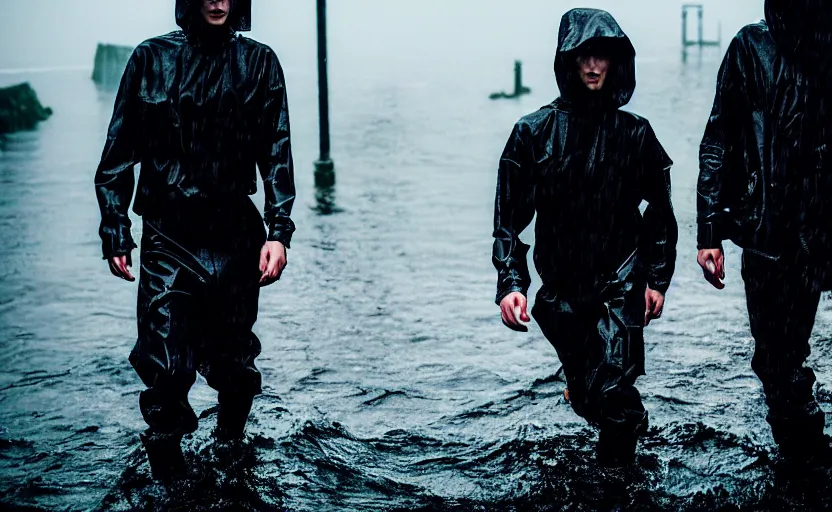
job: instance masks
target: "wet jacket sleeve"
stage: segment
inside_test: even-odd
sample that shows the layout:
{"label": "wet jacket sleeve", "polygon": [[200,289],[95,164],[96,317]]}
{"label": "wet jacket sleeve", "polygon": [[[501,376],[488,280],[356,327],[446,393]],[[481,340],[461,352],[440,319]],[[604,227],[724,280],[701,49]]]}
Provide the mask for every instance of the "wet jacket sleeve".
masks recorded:
{"label": "wet jacket sleeve", "polygon": [[677,253],[678,226],[672,204],[670,169],[673,163],[648,125],[643,145],[644,193],[643,199],[647,201],[648,205],[644,212],[641,248],[646,257],[648,284],[650,288],[665,294],[670,284],[675,268]]}
{"label": "wet jacket sleeve", "polygon": [[290,127],[287,97],[283,71],[276,54],[269,50],[267,61],[267,78],[266,99],[264,104],[257,163],[263,182],[265,199],[264,217],[267,227],[267,241],[280,241],[288,249],[296,227],[290,217],[296,193],[294,180],[293,161],[290,139]]}
{"label": "wet jacket sleeve", "polygon": [[742,144],[742,116],[748,102],[745,71],[743,65],[745,58],[741,40],[736,37],[730,44],[720,68],[717,81],[715,99],[700,147],[700,169],[697,190],[697,222],[698,226],[697,249],[721,248],[723,240],[730,238],[727,227],[730,214],[730,205],[737,175],[741,172],[736,162],[736,148]]}
{"label": "wet jacket sleeve", "polygon": [[134,166],[140,161],[138,135],[141,131],[139,109],[138,87],[141,79],[142,63],[140,48],[136,48],[128,61],[119,86],[101,160],[97,169],[94,180],[97,199],[101,215],[99,234],[102,241],[103,258],[129,254],[136,246],[131,234],[131,221],[129,217],[129,209],[134,190]]}
{"label": "wet jacket sleeve", "polygon": [[492,261],[498,273],[497,293],[495,302],[499,304],[503,298],[513,292],[519,292],[526,295],[530,286],[530,277],[526,258],[530,247],[519,240],[519,235],[531,222],[535,214],[532,175],[529,154],[529,127],[518,122],[515,126],[500,158],[495,204]]}

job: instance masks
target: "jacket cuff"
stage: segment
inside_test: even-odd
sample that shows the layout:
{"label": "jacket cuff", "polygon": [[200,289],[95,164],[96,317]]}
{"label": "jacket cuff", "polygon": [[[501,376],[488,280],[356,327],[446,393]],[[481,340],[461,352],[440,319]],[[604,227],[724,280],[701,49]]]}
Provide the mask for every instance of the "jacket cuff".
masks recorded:
{"label": "jacket cuff", "polygon": [[495,303],[498,305],[500,305],[503,299],[507,296],[512,293],[518,292],[527,297],[528,287],[524,287],[518,284],[512,284],[506,287],[500,287],[496,296]]}
{"label": "jacket cuff", "polygon": [[291,221],[287,224],[283,224],[275,226],[271,226],[268,228],[267,241],[278,241],[287,249],[291,248],[290,247],[292,236],[295,230],[294,226]]}
{"label": "jacket cuff", "polygon": [[138,247],[129,232],[129,228],[127,228],[127,233],[122,235],[116,234],[102,234],[102,259],[107,260],[115,256],[128,255],[134,249]]}
{"label": "jacket cuff", "polygon": [[648,280],[648,285],[651,290],[657,291],[663,295],[666,295],[667,291],[670,286],[670,281],[667,280],[652,279]]}
{"label": "jacket cuff", "polygon": [[717,224],[709,222],[698,223],[697,248],[698,250],[707,249],[722,249],[722,243],[723,239]]}

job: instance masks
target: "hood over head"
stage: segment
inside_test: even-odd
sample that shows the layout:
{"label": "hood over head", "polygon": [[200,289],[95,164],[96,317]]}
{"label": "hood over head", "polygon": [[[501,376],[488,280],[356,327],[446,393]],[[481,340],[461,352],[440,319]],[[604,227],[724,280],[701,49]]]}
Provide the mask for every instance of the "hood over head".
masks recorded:
{"label": "hood over head", "polygon": [[832,76],[832,0],[765,0],[765,18],[770,31],[780,50],[790,57],[796,60],[805,74],[814,75]]}
{"label": "hood over head", "polygon": [[[176,0],[175,11],[176,23],[189,35],[202,29],[205,29],[207,24],[202,17],[201,11],[203,4],[203,0]],[[229,31],[234,32],[251,31],[251,0],[231,0],[231,9],[225,25]]]}
{"label": "hood over head", "polygon": [[[612,16],[606,11],[586,8],[570,9],[561,19],[554,69],[562,98],[572,104],[578,106],[616,109],[628,103],[632,97],[636,86],[635,65],[635,50],[631,42]],[[581,80],[576,58],[581,54],[586,52],[608,56],[611,62],[603,88],[599,91],[590,91]]]}

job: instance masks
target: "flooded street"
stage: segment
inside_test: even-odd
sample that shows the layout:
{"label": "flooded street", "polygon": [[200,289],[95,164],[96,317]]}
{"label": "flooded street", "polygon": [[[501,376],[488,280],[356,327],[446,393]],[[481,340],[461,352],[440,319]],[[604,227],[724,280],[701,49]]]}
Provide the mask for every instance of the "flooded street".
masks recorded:
{"label": "flooded street", "polygon": [[[494,298],[496,275],[491,263],[493,204],[498,159],[515,121],[558,96],[552,67],[560,15],[577,2],[514,1],[511,12],[486,2],[432,0],[393,7],[385,0],[329,1],[331,134],[337,182],[333,191],[315,190],[312,172],[319,148],[313,2],[256,2],[252,37],[271,44],[286,72],[298,197],[293,214],[297,227],[282,280],[262,291],[256,332],[264,348],[256,362],[263,375],[264,394],[256,398],[248,430],[251,451],[229,469],[212,443],[216,394],[200,377],[189,395],[201,428],[183,444],[194,471],[187,485],[173,494],[152,483],[137,433],[146,428],[137,406],[142,384],[126,359],[136,338],[136,284],[115,279],[100,256],[99,215],[92,183],[113,105],[114,92],[95,88],[88,69],[72,69],[76,62],[42,59],[29,67],[67,66],[63,69],[0,72],[0,87],[27,80],[55,114],[35,131],[0,138],[0,503],[5,510],[206,510],[210,509],[311,511],[808,510],[832,500],[832,478],[824,472],[793,474],[775,464],[762,389],[750,367],[752,350],[737,248],[726,245],[727,288],[720,293],[704,281],[695,260],[695,207],[699,144],[710,110],[721,56],[735,30],[762,17],[762,1],[706,2],[706,37],[722,22],[723,49],[693,50],[683,63],[679,41],[679,3],[643,0],[630,11],[611,0],[590,3],[610,10],[637,48],[638,87],[628,109],[647,118],[672,159],[673,201],[680,227],[677,270],[662,318],[646,329],[646,375],[637,381],[652,423],[641,445],[637,471],[598,471],[594,459],[595,432],[565,403],[557,355],[535,324],[526,335],[503,328]],[[818,398],[827,413],[832,405],[832,307],[824,297],[816,321],[809,361],[818,376]],[[524,81],[533,91],[519,100],[491,101],[488,94],[511,88],[514,59],[524,61]],[[156,33],[134,23],[124,31],[132,46]],[[0,57],[1,68],[23,68],[19,57]],[[140,240],[141,220],[133,215],[135,240]],[[78,62],[92,62],[94,45]],[[262,210],[262,190],[252,198]],[[540,285],[535,274],[530,298]]]}

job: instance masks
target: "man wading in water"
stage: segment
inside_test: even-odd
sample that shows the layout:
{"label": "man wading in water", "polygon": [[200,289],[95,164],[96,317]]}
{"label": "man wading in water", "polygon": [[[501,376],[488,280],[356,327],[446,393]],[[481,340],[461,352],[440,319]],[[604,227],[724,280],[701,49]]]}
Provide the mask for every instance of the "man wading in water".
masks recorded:
{"label": "man wading in water", "polygon": [[[180,445],[182,435],[195,431],[199,422],[186,397],[198,370],[218,393],[219,410],[215,435],[225,441],[241,440],[254,395],[261,393],[261,375],[253,362],[262,348],[252,329],[258,313],[259,288],[278,280],[286,263],[286,251],[295,228],[290,216],[295,194],[287,101],[283,72],[275,53],[267,46],[235,34],[250,29],[251,0],[176,0],[176,22],[183,30],[148,40],[136,47],[123,75],[101,161],[94,180],[102,217],[100,229],[104,254],[114,275],[134,282],[130,269],[133,243],[128,209],[134,190],[134,164],[142,164],[134,210],[143,220],[137,316],[139,337],[128,359],[147,387],[140,395],[140,410],[149,427],[141,436],[155,477],[163,479],[182,472],[185,464]],[[262,175],[266,203],[264,210],[266,227],[250,197],[257,188],[255,165]]]}
{"label": "man wading in water", "polygon": [[[661,315],[665,295],[675,268],[677,225],[671,203],[669,170],[672,164],[646,119],[618,110],[630,100],[635,88],[635,50],[610,13],[591,9],[577,9],[566,12],[561,21],[555,71],[561,95],[555,102],[521,119],[515,126],[500,160],[495,209],[493,262],[498,272],[497,300],[505,324],[515,330],[528,330],[521,324],[529,321],[526,295],[531,282],[526,260],[529,247],[518,239],[537,211],[534,263],[543,283],[531,313],[563,363],[572,406],[575,412],[600,428],[597,457],[605,465],[624,465],[634,460],[638,437],[647,429],[648,417],[634,383],[644,372],[643,326]],[[638,209],[643,200],[649,203],[643,216]]]}
{"label": "man wading in water", "polygon": [[756,342],[751,366],[762,383],[768,407],[767,421],[782,455],[790,461],[832,461],[829,438],[824,433],[825,415],[813,396],[814,372],[804,364],[810,352],[809,340],[822,291],[832,288],[832,91],[832,2],[819,0],[768,0],[765,4],[765,20],[742,28],[731,43],[720,68],[714,105],[701,143],[698,191],[698,261],[707,280],[718,289],[724,288],[725,269],[722,242],[729,239],[743,249],[741,274],[744,281],[751,332]]}

